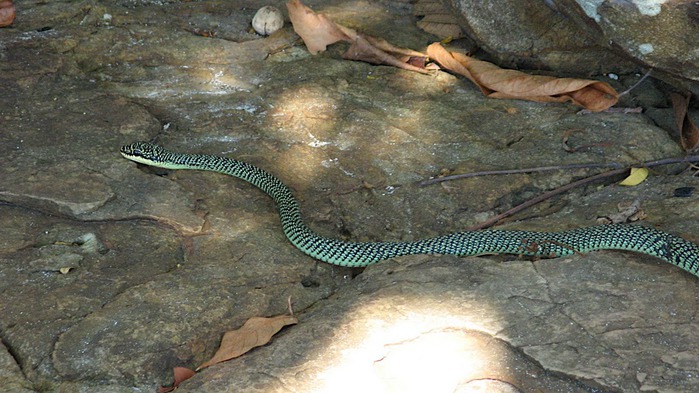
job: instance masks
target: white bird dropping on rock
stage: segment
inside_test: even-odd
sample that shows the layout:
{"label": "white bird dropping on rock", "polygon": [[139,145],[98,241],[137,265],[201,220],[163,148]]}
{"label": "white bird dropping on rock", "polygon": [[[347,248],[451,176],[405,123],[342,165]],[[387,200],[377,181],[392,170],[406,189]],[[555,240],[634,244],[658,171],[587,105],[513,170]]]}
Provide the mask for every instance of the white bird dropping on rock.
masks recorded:
{"label": "white bird dropping on rock", "polygon": [[278,8],[271,6],[266,6],[259,9],[252,20],[252,26],[257,33],[261,35],[268,35],[280,30],[284,23],[284,19],[282,13]]}

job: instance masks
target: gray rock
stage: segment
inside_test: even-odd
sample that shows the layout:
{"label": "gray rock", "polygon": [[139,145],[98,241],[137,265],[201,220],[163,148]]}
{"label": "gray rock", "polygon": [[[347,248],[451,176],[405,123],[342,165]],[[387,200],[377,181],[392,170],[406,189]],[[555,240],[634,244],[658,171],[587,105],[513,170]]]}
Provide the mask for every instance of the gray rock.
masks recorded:
{"label": "gray rock", "polygon": [[515,0],[489,1],[455,1],[447,2],[459,17],[458,22],[469,38],[486,51],[500,66],[514,68],[539,69],[590,75],[611,72],[627,72],[634,69],[634,65],[623,57],[610,51],[607,45],[598,35],[590,34],[566,14],[562,13],[554,1],[532,1],[524,2]]}
{"label": "gray rock", "polygon": [[471,39],[492,56],[500,65],[575,73],[579,75],[588,72],[592,74],[627,72],[636,68],[639,64],[646,70],[652,69],[654,75],[675,85],[692,91],[696,95],[699,91],[699,55],[696,50],[699,45],[699,6],[694,2],[611,1],[591,0],[511,1],[486,2],[463,0],[446,2],[457,15],[459,24]]}
{"label": "gray rock", "polygon": [[[677,362],[687,361],[693,356],[686,353],[696,338],[691,320],[695,302],[692,278],[677,270],[669,271],[651,259],[632,263],[608,252],[591,255],[535,262],[511,260],[500,262],[486,259],[442,257],[438,259],[424,257],[408,258],[367,268],[353,283],[306,313],[298,324],[286,330],[270,344],[243,357],[203,371],[181,387],[183,392],[219,391],[225,388],[255,391],[409,391],[453,391],[471,381],[494,379],[510,385],[510,391],[590,392],[595,387],[602,390],[639,391],[650,389],[691,392],[698,385],[691,371],[676,367]],[[658,284],[653,292],[637,287],[647,274],[657,275],[659,282],[674,282],[673,289]],[[649,298],[666,300],[649,306]],[[639,383],[636,376],[644,372],[645,380]],[[659,362],[656,355],[668,360]]]}
{"label": "gray rock", "polygon": [[[694,309],[697,278],[649,257],[623,253],[595,253],[548,261],[529,261],[514,257],[466,258],[417,256],[386,262],[358,272],[314,261],[294,248],[283,235],[273,203],[256,188],[216,173],[152,170],[123,159],[119,153],[121,144],[153,139],[173,150],[224,155],[248,161],[275,173],[294,189],[309,225],[322,234],[348,240],[412,240],[463,229],[538,194],[594,172],[583,170],[471,179],[422,188],[415,183],[440,173],[591,162],[633,163],[683,154],[676,141],[659,125],[669,118],[662,92],[649,82],[637,97],[654,115],[611,113],[580,115],[572,106],[485,99],[475,87],[442,71],[427,76],[340,59],[341,47],[311,58],[288,27],[266,39],[253,39],[246,20],[261,4],[212,0],[197,2],[144,1],[24,3],[12,28],[0,29],[0,158],[0,377],[3,386],[17,391],[146,392],[170,382],[172,366],[196,367],[213,354],[224,332],[241,326],[249,317],[285,314],[289,295],[300,324],[285,329],[268,344],[234,360],[205,370],[183,385],[182,391],[218,392],[229,386],[245,391],[319,390],[324,387],[417,390],[427,381],[448,391],[479,386],[548,392],[636,390],[697,391]],[[650,224],[696,241],[699,212],[694,198],[672,198],[674,188],[699,186],[697,178],[659,167],[646,182],[635,188],[595,185],[539,205],[501,228],[557,230],[594,224],[597,216],[615,213],[619,202],[639,199]],[[312,6],[357,29],[415,49],[435,38],[418,31],[406,4],[372,2],[360,7],[339,2]],[[613,84],[624,87],[637,78],[632,74]],[[577,152],[562,149],[564,135]]]}

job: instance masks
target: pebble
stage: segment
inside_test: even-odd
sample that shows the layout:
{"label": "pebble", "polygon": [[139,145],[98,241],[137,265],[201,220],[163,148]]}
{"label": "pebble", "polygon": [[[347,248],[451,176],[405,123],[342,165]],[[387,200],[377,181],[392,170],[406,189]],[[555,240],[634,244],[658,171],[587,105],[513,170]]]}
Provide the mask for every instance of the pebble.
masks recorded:
{"label": "pebble", "polygon": [[284,18],[281,12],[278,8],[271,6],[266,6],[259,9],[252,20],[253,29],[260,35],[268,35],[277,31],[283,27],[284,22]]}

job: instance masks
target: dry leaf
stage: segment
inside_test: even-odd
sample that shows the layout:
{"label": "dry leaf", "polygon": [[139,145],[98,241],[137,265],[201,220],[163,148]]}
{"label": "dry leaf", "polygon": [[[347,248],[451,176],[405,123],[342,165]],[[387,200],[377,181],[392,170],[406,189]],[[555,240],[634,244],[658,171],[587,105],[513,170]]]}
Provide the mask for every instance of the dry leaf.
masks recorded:
{"label": "dry leaf", "polygon": [[341,40],[350,41],[350,37],[346,36],[344,32],[339,29],[337,25],[323,14],[317,14],[298,0],[291,0],[286,4],[294,30],[303,40],[311,54],[317,54],[318,52],[325,51],[327,46]]}
{"label": "dry leaf", "polygon": [[685,151],[690,151],[696,148],[699,144],[699,130],[689,116],[687,110],[690,99],[690,94],[684,95],[673,93],[672,92],[671,97],[674,113],[676,125],[680,133],[680,141],[682,146]]}
{"label": "dry leaf", "polygon": [[195,375],[194,371],[184,367],[175,367],[173,370],[174,382],[171,387],[161,387],[156,391],[159,393],[166,393],[170,392],[174,390],[184,381],[190,378]]}
{"label": "dry leaf", "polygon": [[427,49],[427,53],[430,58],[436,61],[444,68],[465,76],[467,78],[477,85],[484,95],[488,95],[493,92],[491,89],[487,89],[478,82],[465,65],[460,62],[449,52],[438,43],[432,43]]}
{"label": "dry leaf", "polygon": [[403,61],[406,61],[411,58],[420,57],[427,59],[427,55],[423,53],[409,49],[405,48],[398,47],[385,40],[381,38],[371,36],[361,34],[370,44],[379,49]]}
{"label": "dry leaf", "polygon": [[361,34],[356,34],[356,37],[349,49],[343,54],[343,58],[351,60],[364,61],[373,64],[378,64],[389,65],[408,70],[424,73],[430,72],[423,67],[415,66],[420,62],[415,62],[415,58],[422,58],[425,63],[427,56],[419,52],[397,47],[382,39]]}
{"label": "dry leaf", "polygon": [[437,36],[441,39],[451,38],[456,39],[463,37],[463,32],[454,13],[439,0],[419,0],[414,4],[413,11],[413,15],[425,17],[416,23],[420,29]]}
{"label": "dry leaf", "polygon": [[478,86],[485,95],[492,98],[507,98],[522,99],[540,102],[562,102],[569,101],[592,111],[601,111],[607,109],[616,103],[618,99],[618,93],[607,83],[591,80],[531,75],[515,70],[503,69],[491,63],[475,59],[460,53],[450,52],[445,49],[438,43],[433,43],[428,48],[427,53],[431,59],[437,62],[443,67],[466,77]]}
{"label": "dry leaf", "polygon": [[226,332],[223,337],[220,347],[212,358],[201,365],[196,369],[198,371],[206,367],[240,356],[255,347],[263,345],[270,341],[273,335],[275,334],[285,326],[298,323],[297,319],[290,315],[281,315],[274,317],[255,317],[251,318],[240,328],[236,330]]}
{"label": "dry leaf", "polygon": [[16,14],[15,6],[13,4],[11,0],[0,0],[0,27],[10,26],[13,22],[15,18]]}
{"label": "dry leaf", "polygon": [[312,55],[326,50],[327,46],[341,40],[353,44],[342,56],[346,59],[363,61],[375,64],[384,64],[422,73],[428,73],[426,69],[413,65],[420,63],[413,61],[412,57],[428,58],[423,53],[396,47],[384,40],[361,34],[350,28],[337,24],[322,14],[317,14],[298,0],[291,0],[286,4],[294,30],[303,40]]}
{"label": "dry leaf", "polygon": [[423,19],[417,22],[417,26],[424,31],[437,36],[441,39],[458,39],[464,36],[462,29],[455,21],[453,16],[448,14],[433,14],[424,17]]}

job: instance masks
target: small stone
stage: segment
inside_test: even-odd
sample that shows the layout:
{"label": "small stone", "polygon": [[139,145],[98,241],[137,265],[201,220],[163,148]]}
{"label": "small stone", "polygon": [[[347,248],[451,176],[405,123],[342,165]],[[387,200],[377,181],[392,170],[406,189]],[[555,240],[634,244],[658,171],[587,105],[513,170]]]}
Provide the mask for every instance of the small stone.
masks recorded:
{"label": "small stone", "polygon": [[252,25],[256,32],[261,35],[268,35],[280,30],[284,23],[284,19],[282,13],[278,8],[271,6],[266,6],[259,9],[253,18]]}
{"label": "small stone", "polygon": [[643,55],[646,55],[652,53],[654,50],[654,48],[652,44],[648,43],[643,43],[645,44],[640,44],[638,47],[639,52]]}

